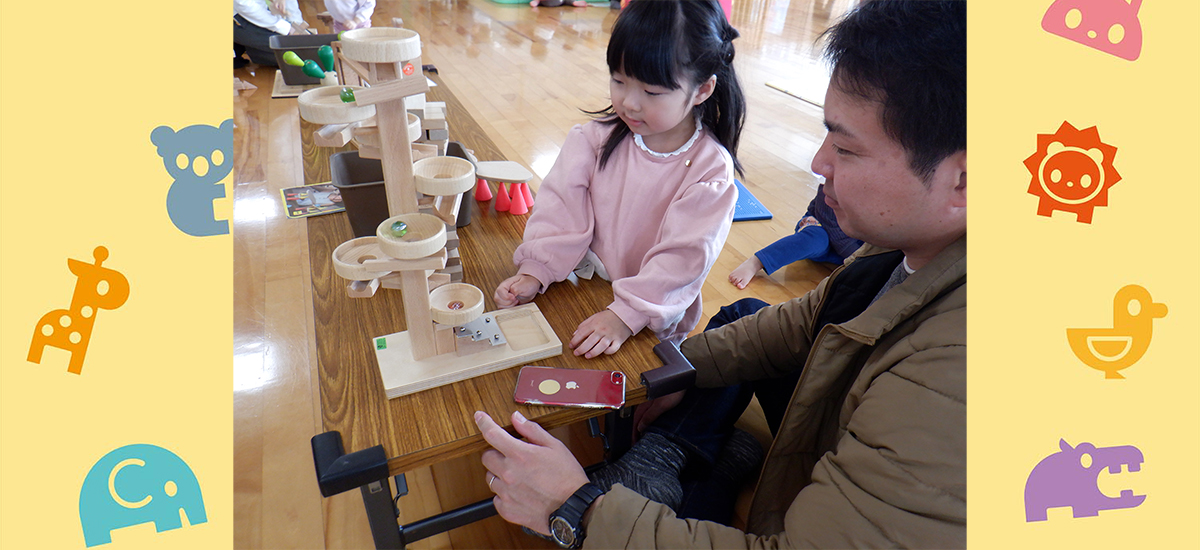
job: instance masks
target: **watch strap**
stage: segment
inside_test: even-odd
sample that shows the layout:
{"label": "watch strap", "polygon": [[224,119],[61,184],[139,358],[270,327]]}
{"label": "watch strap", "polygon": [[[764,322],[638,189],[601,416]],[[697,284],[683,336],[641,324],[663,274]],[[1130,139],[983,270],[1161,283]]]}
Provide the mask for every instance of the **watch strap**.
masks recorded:
{"label": "watch strap", "polygon": [[589,481],[575,491],[562,506],[557,509],[551,517],[552,523],[555,517],[560,518],[570,525],[575,533],[575,539],[571,547],[578,548],[581,544],[584,537],[581,525],[583,516],[593,502],[606,492],[599,487]]}

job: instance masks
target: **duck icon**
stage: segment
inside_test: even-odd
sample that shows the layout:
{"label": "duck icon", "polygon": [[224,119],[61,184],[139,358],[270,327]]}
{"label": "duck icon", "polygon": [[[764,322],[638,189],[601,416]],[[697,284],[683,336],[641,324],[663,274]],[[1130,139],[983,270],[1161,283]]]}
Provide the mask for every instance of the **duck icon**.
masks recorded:
{"label": "duck icon", "polygon": [[1168,311],[1165,304],[1153,302],[1150,294],[1143,286],[1129,285],[1122,288],[1116,293],[1113,303],[1113,327],[1102,329],[1067,329],[1067,340],[1074,354],[1089,367],[1106,372],[1105,379],[1125,379],[1118,371],[1129,367],[1141,359],[1151,343],[1153,319],[1165,317]]}

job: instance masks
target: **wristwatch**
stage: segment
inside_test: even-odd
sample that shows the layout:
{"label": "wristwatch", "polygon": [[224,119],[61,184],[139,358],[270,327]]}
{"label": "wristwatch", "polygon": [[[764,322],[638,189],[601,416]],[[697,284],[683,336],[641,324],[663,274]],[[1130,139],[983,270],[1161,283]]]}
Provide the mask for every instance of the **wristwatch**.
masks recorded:
{"label": "wristwatch", "polygon": [[560,547],[570,549],[580,548],[586,535],[581,525],[582,519],[589,506],[605,492],[594,484],[589,482],[582,486],[572,494],[564,504],[551,514],[549,522],[551,537]]}

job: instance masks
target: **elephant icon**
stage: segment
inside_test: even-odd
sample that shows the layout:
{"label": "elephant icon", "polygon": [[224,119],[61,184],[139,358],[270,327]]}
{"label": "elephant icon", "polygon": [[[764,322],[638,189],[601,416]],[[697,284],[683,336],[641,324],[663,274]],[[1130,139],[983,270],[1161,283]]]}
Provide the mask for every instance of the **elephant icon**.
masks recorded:
{"label": "elephant icon", "polygon": [[80,519],[87,547],[110,543],[112,530],[154,521],[157,533],[182,527],[181,509],[186,515],[189,526],[205,523],[207,519],[199,484],[193,472],[183,460],[169,450],[151,444],[131,444],[113,450],[100,459],[89,471],[81,488],[79,502]]}

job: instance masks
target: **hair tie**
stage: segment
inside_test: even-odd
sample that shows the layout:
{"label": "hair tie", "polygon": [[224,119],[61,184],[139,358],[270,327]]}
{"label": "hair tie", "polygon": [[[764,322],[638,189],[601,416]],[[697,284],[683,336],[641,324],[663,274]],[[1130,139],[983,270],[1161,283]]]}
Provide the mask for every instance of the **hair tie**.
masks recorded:
{"label": "hair tie", "polygon": [[733,27],[729,25],[725,25],[722,30],[721,37],[723,42],[727,44],[732,42],[732,41],[740,36],[739,32]]}

